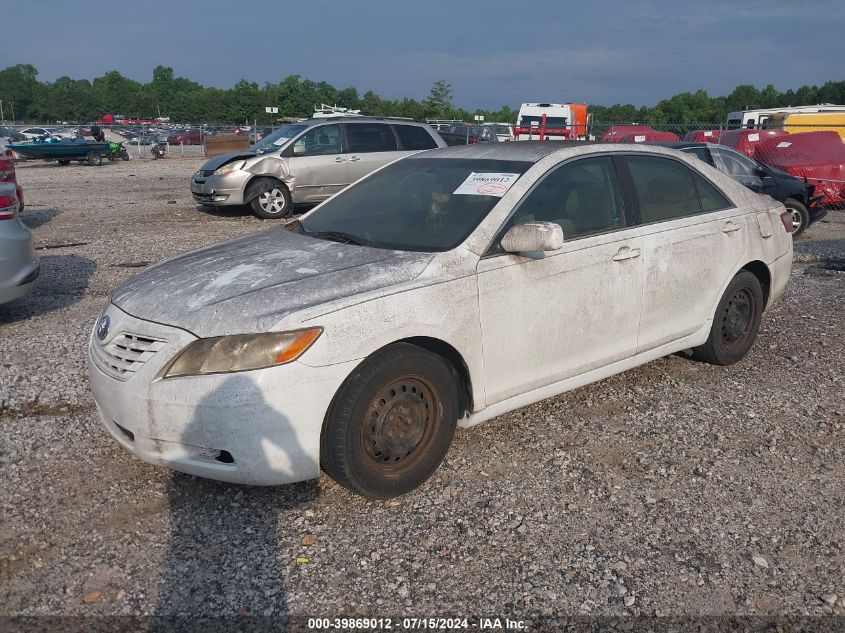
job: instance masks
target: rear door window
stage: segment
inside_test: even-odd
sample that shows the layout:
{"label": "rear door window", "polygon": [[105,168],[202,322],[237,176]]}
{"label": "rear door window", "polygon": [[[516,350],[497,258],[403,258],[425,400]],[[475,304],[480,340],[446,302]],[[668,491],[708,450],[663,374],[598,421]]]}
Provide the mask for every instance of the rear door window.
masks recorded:
{"label": "rear door window", "polygon": [[429,133],[425,128],[419,126],[405,125],[395,125],[394,128],[398,135],[403,150],[424,150],[436,148],[437,144]]}
{"label": "rear door window", "polygon": [[734,206],[732,202],[714,185],[702,176],[693,170],[692,173],[694,182],[701,202],[702,212],[709,212],[727,209]]}
{"label": "rear door window", "polygon": [[645,224],[664,221],[700,213],[701,207],[690,169],[681,162],[667,158],[647,156],[629,156],[625,157],[632,180],[633,187],[638,201],[641,223]]}
{"label": "rear door window", "polygon": [[364,153],[394,151],[398,149],[396,138],[389,124],[371,123],[351,123],[345,125],[349,153]]}

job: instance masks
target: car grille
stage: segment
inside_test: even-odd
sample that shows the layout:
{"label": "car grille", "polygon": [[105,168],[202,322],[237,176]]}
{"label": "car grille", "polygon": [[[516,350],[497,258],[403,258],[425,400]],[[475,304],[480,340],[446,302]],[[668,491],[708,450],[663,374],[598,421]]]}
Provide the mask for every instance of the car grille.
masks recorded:
{"label": "car grille", "polygon": [[115,336],[108,344],[103,345],[96,341],[92,341],[92,358],[96,365],[106,374],[116,379],[124,381],[130,378],[151,358],[167,344],[165,340],[151,338],[129,333],[122,333]]}

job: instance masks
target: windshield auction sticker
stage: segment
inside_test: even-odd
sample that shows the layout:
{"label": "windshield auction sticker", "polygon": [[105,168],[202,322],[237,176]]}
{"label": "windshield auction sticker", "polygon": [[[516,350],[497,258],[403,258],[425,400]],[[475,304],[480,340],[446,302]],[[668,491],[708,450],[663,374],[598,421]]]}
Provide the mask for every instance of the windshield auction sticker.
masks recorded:
{"label": "windshield auction sticker", "polygon": [[517,180],[520,174],[512,173],[478,173],[472,172],[467,178],[453,193],[460,195],[478,195],[485,196],[502,197]]}

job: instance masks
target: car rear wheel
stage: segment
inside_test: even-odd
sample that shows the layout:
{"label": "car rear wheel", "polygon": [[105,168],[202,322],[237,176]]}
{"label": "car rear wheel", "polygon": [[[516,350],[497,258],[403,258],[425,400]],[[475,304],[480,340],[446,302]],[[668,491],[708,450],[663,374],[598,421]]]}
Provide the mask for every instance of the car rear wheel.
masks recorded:
{"label": "car rear wheel", "polygon": [[809,214],[806,206],[797,200],[790,198],[783,203],[789,212],[792,220],[793,229],[792,234],[793,238],[800,236],[809,224]]}
{"label": "car rear wheel", "polygon": [[270,178],[260,178],[251,183],[247,189],[246,198],[249,202],[253,214],[262,219],[276,219],[290,216],[292,204],[290,193],[285,185],[277,180]]}
{"label": "car rear wheel", "polygon": [[696,359],[712,364],[721,365],[729,365],[741,360],[750,349],[756,338],[764,306],[764,300],[760,283],[756,276],[747,270],[742,270],[732,280],[719,303],[716,311],[708,340],[705,344],[692,350]]}
{"label": "car rear wheel", "polygon": [[87,161],[89,165],[94,166],[98,166],[102,165],[103,158],[102,155],[96,152],[89,152],[87,155]]}
{"label": "car rear wheel", "polygon": [[321,437],[321,465],[328,475],[347,489],[370,498],[390,498],[406,493],[420,485],[432,475],[445,457],[452,440],[457,422],[458,378],[453,368],[445,359],[411,344],[403,343],[387,347],[365,361],[345,382],[336,395],[327,415]]}

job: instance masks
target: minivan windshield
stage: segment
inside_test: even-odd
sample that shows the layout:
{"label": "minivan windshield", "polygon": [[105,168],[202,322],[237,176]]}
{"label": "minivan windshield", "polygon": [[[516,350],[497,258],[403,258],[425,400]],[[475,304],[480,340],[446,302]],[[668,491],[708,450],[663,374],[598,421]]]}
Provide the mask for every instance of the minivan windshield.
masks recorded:
{"label": "minivan windshield", "polygon": [[250,150],[260,154],[276,150],[282,145],[305,130],[309,126],[298,124],[289,124],[281,127],[265,137],[250,147]]}
{"label": "minivan windshield", "polygon": [[411,157],[394,163],[330,199],[296,225],[295,230],[318,237],[379,248],[431,252],[451,250],[465,240],[499,200],[532,164],[532,162],[484,159]]}

